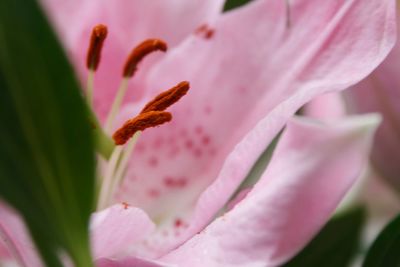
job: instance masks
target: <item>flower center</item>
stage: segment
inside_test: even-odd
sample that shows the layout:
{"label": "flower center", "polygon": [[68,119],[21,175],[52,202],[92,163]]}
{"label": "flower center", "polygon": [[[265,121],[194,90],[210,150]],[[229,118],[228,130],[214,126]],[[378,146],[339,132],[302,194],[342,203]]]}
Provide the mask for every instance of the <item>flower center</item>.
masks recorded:
{"label": "flower center", "polygon": [[[105,158],[106,162],[105,172],[99,175],[98,184],[99,182],[98,203],[97,209],[103,209],[111,204],[114,191],[121,183],[127,167],[127,164],[141,132],[148,128],[158,126],[172,120],[172,114],[164,111],[169,107],[181,99],[189,91],[189,82],[183,81],[172,88],[163,92],[147,103],[138,115],[127,121],[112,135],[114,145],[110,156]],[[97,139],[101,139],[99,144],[110,143],[110,137],[106,134],[110,131],[117,113],[119,112],[123,99],[128,88],[128,82],[134,75],[138,69],[138,65],[145,57],[153,52],[158,51],[167,52],[167,45],[164,41],[157,39],[149,39],[144,41],[134,48],[128,57],[123,68],[121,83],[107,117],[103,131],[94,114],[92,119],[96,121],[94,131],[97,131]],[[108,31],[105,25],[99,24],[93,28],[87,55],[86,64],[88,71],[88,76],[86,96],[87,102],[91,108],[92,102],[94,87],[94,75],[100,63],[102,48],[107,36]],[[98,148],[99,152],[103,149]]]}

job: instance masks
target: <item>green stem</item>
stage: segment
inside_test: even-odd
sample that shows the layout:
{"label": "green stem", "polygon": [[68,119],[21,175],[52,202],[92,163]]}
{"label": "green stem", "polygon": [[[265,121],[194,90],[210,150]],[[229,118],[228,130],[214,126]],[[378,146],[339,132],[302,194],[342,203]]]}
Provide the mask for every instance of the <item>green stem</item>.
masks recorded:
{"label": "green stem", "polygon": [[97,118],[91,110],[90,108],[90,120],[93,124],[94,128],[93,132],[94,136],[95,146],[96,151],[107,160],[109,159],[115,147],[115,145],[111,138],[105,133],[99,122]]}

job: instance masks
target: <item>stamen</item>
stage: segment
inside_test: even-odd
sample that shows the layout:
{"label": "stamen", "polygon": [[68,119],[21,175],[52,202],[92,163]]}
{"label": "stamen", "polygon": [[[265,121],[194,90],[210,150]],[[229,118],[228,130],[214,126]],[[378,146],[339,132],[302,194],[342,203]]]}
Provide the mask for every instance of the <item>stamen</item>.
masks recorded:
{"label": "stamen", "polygon": [[136,132],[145,130],[145,129],[163,124],[163,123],[171,121],[172,116],[169,112],[159,111],[151,111],[146,113],[140,114],[134,118],[129,120],[119,129],[112,135],[116,145],[122,145],[126,143]]}
{"label": "stamen", "polygon": [[139,63],[144,57],[151,53],[155,51],[161,51],[166,52],[167,50],[167,45],[164,41],[157,39],[149,39],[136,46],[133,50],[127,60],[123,71],[123,76],[126,77],[132,77],[136,71]]}
{"label": "stamen", "polygon": [[87,59],[86,64],[88,69],[91,70],[96,71],[98,67],[100,60],[101,56],[101,52],[103,45],[108,33],[107,27],[105,25],[99,24],[93,28],[91,36],[90,43],[87,54]]}
{"label": "stamen", "polygon": [[118,90],[110,111],[107,118],[105,126],[106,131],[110,130],[114,119],[121,105],[126,92],[127,91],[129,78],[131,78],[134,74],[137,69],[137,66],[142,59],[149,54],[157,50],[166,52],[167,48],[167,44],[161,40],[157,39],[148,39],[133,49],[126,62],[124,67],[123,74],[123,78],[121,82],[120,88]]}
{"label": "stamen", "polygon": [[93,96],[94,80],[94,74],[97,69],[100,62],[101,55],[101,51],[108,32],[107,27],[101,24],[99,24],[93,28],[92,32],[89,46],[87,54],[86,64],[89,71],[87,81],[87,92],[86,97],[87,101],[90,106],[92,105]]}
{"label": "stamen", "polygon": [[168,90],[163,92],[156,97],[151,101],[142,109],[141,114],[151,111],[163,111],[178,101],[187,93],[190,87],[189,83],[185,81],[183,81],[174,87]]}

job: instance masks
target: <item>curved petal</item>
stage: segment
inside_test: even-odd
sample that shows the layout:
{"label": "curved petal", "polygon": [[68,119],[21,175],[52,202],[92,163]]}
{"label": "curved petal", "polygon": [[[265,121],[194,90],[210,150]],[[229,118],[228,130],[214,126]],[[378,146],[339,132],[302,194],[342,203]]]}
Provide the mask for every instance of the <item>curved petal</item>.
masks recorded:
{"label": "curved petal", "polygon": [[380,112],[383,116],[383,122],[378,131],[375,140],[375,144],[373,148],[372,161],[380,174],[400,191],[400,180],[399,176],[400,170],[400,166],[398,160],[400,156],[400,80],[398,73],[400,66],[400,44],[398,41],[395,47],[386,59],[369,77],[347,91],[345,95],[348,107],[352,113]]}
{"label": "curved petal", "polygon": [[[99,23],[107,25],[109,29],[109,34],[103,50],[101,63],[96,75],[95,86],[95,105],[98,113],[102,119],[108,110],[122,77],[122,68],[129,53],[134,46],[148,38],[160,38],[165,40],[171,48],[181,42],[185,37],[196,29],[200,24],[211,21],[218,15],[222,8],[224,0],[194,0],[190,1],[182,0],[149,0],[84,0],[80,1],[50,0],[41,0],[57,27],[67,49],[71,54],[76,67],[82,78],[86,77],[85,59],[91,31],[94,26]],[[152,60],[147,60],[141,66],[140,71],[128,90],[127,99],[138,99],[143,89],[142,80],[149,66],[155,63],[159,57],[152,56]]]}
{"label": "curved petal", "polygon": [[143,211],[137,208],[132,207],[127,204],[118,204],[92,215],[91,225],[92,247],[95,259],[128,255],[134,245],[142,240],[154,230],[155,226],[153,223]]}
{"label": "curved petal", "polygon": [[213,267],[222,266],[226,267],[241,266],[279,266],[291,258],[313,237],[329,218],[342,198],[352,185],[364,167],[372,141],[372,136],[379,122],[379,117],[372,115],[371,116],[357,117],[325,126],[305,120],[297,119],[290,122],[278,145],[268,168],[254,188],[234,209],[219,218],[198,235],[162,259],[169,262],[192,267],[208,266]]}
{"label": "curved petal", "polygon": [[[373,0],[369,1],[349,0],[328,1],[310,0],[291,1],[291,27],[287,28],[285,1],[259,0],[240,9],[227,13],[207,28],[214,30],[213,34],[197,33],[167,55],[149,74],[146,87],[153,88],[152,97],[162,88],[174,85],[177,81],[186,80],[191,81],[191,91],[171,111],[174,117],[172,122],[157,129],[152,129],[142,135],[131,161],[126,180],[117,197],[121,201],[127,201],[146,210],[151,217],[160,220],[168,217],[173,233],[175,217],[182,218],[190,224],[189,229],[180,234],[183,240],[201,230],[226,202],[244,178],[256,160],[292,114],[309,100],[322,93],[344,89],[368,75],[384,58],[392,47],[395,40],[394,0]],[[169,218],[165,210],[176,215]],[[197,204],[193,215],[188,212]],[[261,119],[260,125],[253,129]]]}
{"label": "curved petal", "polygon": [[[16,260],[16,264],[23,266],[39,267],[43,266],[30,237],[29,233],[24,224],[20,216],[13,210],[4,204],[0,202],[0,237],[4,242],[6,246],[7,252],[6,259],[11,259]],[[0,263],[3,258],[0,254]]]}
{"label": "curved petal", "polygon": [[169,265],[161,263],[155,261],[151,261],[138,258],[134,258],[130,257],[131,258],[127,258],[120,260],[115,260],[103,258],[96,261],[95,265],[98,267],[173,267],[176,265]]}

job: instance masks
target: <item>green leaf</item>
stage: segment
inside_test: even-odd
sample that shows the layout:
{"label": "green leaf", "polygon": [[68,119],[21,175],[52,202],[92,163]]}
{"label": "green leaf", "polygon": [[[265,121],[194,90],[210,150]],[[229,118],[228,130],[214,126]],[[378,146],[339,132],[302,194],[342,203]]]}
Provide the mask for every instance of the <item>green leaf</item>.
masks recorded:
{"label": "green leaf", "polygon": [[365,220],[365,212],[363,208],[355,208],[337,216],[330,220],[327,224],[313,240],[295,257],[291,261],[284,265],[286,267],[308,267],[312,266],[325,267],[343,267],[348,266],[359,248],[362,227]]}
{"label": "green leaf", "polygon": [[73,71],[60,45],[36,1],[32,0],[0,0],[0,119],[1,123],[0,136],[0,196],[18,210],[24,218],[35,242],[47,266],[62,266],[59,257],[61,251],[65,251],[70,255],[76,266],[92,266],[89,247],[88,228],[89,217],[93,206],[95,161],[91,127],[88,121],[89,115]]}
{"label": "green leaf", "polygon": [[400,214],[395,219],[390,222],[383,230],[376,239],[369,250],[362,267],[391,267],[400,266],[400,255],[399,251],[400,245]]}
{"label": "green leaf", "polygon": [[228,0],[225,2],[224,11],[228,11],[244,5],[254,0]]}

